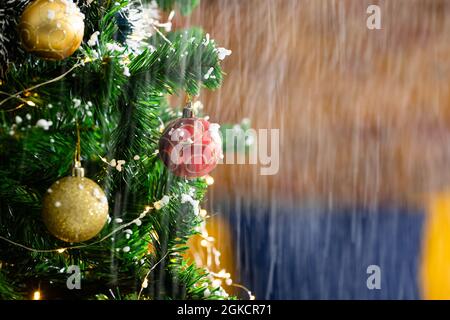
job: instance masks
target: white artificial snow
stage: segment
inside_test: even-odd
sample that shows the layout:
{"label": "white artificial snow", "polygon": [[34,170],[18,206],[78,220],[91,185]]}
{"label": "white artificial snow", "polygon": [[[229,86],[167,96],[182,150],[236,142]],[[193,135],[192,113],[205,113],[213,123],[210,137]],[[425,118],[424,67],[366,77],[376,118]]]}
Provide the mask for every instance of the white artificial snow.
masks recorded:
{"label": "white artificial snow", "polygon": [[190,194],[182,194],[181,197],[181,202],[182,204],[186,203],[190,203],[193,209],[195,215],[199,215],[200,210],[199,205],[199,201],[194,199],[193,198]]}
{"label": "white artificial snow", "polygon": [[160,210],[161,209],[169,203],[170,199],[170,197],[166,195],[165,195],[158,201],[154,202],[154,204],[153,205],[156,210]]}
{"label": "white artificial snow", "polygon": [[88,45],[92,47],[98,44],[98,37],[100,34],[100,32],[99,31],[95,31],[90,37],[87,43]]}
{"label": "white artificial snow", "polygon": [[220,279],[216,279],[212,281],[212,286],[215,288],[217,288],[221,286],[222,285],[222,281]]}
{"label": "white artificial snow", "polygon": [[124,48],[118,44],[116,43],[110,43],[106,44],[106,46],[107,50],[112,51],[116,51],[123,52],[124,50]]}
{"label": "white artificial snow", "polygon": [[77,108],[81,106],[81,100],[76,98],[75,98],[72,100],[74,104],[75,109],[76,108]]}
{"label": "white artificial snow", "polygon": [[203,39],[202,43],[205,47],[206,46],[210,43],[210,35],[208,32],[205,37],[205,39]]}
{"label": "white artificial snow", "polygon": [[211,76],[212,72],[213,74],[214,69],[212,66],[207,72],[204,77],[205,80],[208,80]]}
{"label": "white artificial snow", "polygon": [[52,126],[52,121],[48,121],[44,119],[41,119],[37,121],[36,126],[39,127],[43,128],[45,130],[49,130],[50,126]]}
{"label": "white artificial snow", "polygon": [[220,47],[222,48],[217,48],[216,51],[218,55],[219,60],[224,60],[226,57],[231,55],[232,53],[232,51],[225,48],[224,48]]}
{"label": "white artificial snow", "polygon": [[156,28],[164,28],[167,33],[172,30],[172,19],[174,18],[175,12],[171,12],[166,22],[161,22],[160,10],[159,9],[156,1],[152,1],[148,3],[142,3],[140,0],[130,1],[130,2],[126,9],[127,20],[129,21],[132,27],[132,33],[127,38],[126,42],[128,47],[133,53],[138,54],[142,52],[146,48],[150,49],[152,53],[156,49],[145,41],[156,32]]}
{"label": "white artificial snow", "polygon": [[129,77],[131,76],[131,74],[128,67],[126,66],[124,66],[123,73],[124,76]]}
{"label": "white artificial snow", "polygon": [[117,163],[116,168],[120,173],[122,170],[122,165],[124,165],[126,163],[125,160],[118,160]]}

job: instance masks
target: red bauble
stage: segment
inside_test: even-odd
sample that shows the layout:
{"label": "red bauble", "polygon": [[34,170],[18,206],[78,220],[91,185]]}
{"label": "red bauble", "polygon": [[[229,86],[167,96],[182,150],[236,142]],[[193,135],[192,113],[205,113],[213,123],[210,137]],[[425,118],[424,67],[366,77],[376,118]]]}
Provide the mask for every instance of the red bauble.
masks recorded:
{"label": "red bauble", "polygon": [[213,170],[222,157],[222,141],[219,132],[219,125],[210,123],[206,120],[201,118],[188,117],[190,109],[188,113],[184,113],[183,118],[177,119],[170,123],[164,131],[159,142],[159,153],[162,160],[168,169],[176,176],[188,178],[195,178],[204,176]]}

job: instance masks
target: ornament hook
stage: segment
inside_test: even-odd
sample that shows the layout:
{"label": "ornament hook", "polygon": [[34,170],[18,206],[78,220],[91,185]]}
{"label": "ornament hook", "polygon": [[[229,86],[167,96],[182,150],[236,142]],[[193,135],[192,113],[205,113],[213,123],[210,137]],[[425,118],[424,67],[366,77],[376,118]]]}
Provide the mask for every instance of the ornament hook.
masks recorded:
{"label": "ornament hook", "polygon": [[188,94],[186,94],[185,101],[186,104],[183,110],[182,118],[191,118],[195,115],[193,115],[192,103],[192,99],[190,95]]}
{"label": "ornament hook", "polygon": [[77,177],[84,177],[84,169],[81,165],[81,148],[79,124],[77,120],[76,124],[76,128],[77,138],[75,154],[74,161],[74,165],[72,169],[72,176]]}

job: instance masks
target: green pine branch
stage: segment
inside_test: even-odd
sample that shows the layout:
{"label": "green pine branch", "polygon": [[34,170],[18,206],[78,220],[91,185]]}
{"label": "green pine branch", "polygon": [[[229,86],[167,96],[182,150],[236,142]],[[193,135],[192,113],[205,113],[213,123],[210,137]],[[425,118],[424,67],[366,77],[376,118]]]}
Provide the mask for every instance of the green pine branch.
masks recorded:
{"label": "green pine branch", "polygon": [[[204,298],[204,283],[208,283],[207,273],[184,260],[187,242],[201,221],[189,203],[181,203],[182,195],[195,190],[195,199],[203,201],[207,186],[201,179],[189,181],[175,177],[165,168],[156,153],[161,132],[161,121],[167,122],[175,117],[166,100],[167,95],[185,92],[196,96],[202,88],[215,89],[220,86],[223,76],[215,44],[206,40],[202,30],[196,28],[165,34],[156,33],[147,41],[150,47],[139,54],[126,53],[126,45],[117,43],[118,31],[117,16],[128,1],[105,1],[94,2],[90,8],[82,7],[86,15],[86,41],[93,32],[100,31],[98,47],[85,45],[74,56],[62,61],[46,61],[31,55],[26,55],[10,66],[0,87],[0,91],[13,94],[44,82],[48,84],[24,92],[2,104],[0,114],[0,235],[34,249],[62,248],[68,245],[49,235],[41,219],[41,201],[47,190],[54,181],[70,174],[76,140],[76,126],[80,127],[83,164],[89,178],[98,181],[108,195],[111,220],[97,237],[89,242],[87,247],[60,252],[32,252],[0,240],[0,299],[30,298],[30,289],[39,287],[50,296],[84,299],[137,299],[145,275],[149,274],[147,287],[139,297],[145,299]],[[147,206],[160,199],[165,195],[170,195],[170,203],[160,210],[153,210],[134,224],[99,243],[94,242],[111,233],[121,225],[117,219],[123,219],[122,224],[137,219]],[[67,290],[65,269],[72,264],[78,265],[82,272],[82,291]],[[189,13],[199,1],[160,1],[159,5],[164,9],[179,8],[182,13]],[[106,163],[113,159],[126,161],[122,171]],[[36,126],[41,119],[51,123],[48,127]],[[122,45],[123,50],[111,48],[110,44]],[[57,78],[73,68],[75,68],[61,79]],[[124,70],[126,65],[129,69],[129,77]],[[208,298],[218,298],[213,294]]]}

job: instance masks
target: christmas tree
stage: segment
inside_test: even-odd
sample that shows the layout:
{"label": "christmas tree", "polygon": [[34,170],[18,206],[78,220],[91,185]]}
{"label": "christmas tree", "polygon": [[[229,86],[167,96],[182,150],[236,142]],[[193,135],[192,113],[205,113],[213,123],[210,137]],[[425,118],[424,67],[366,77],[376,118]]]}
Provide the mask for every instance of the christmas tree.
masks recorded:
{"label": "christmas tree", "polygon": [[[217,126],[192,115],[195,109],[169,105],[170,95],[186,96],[187,106],[204,89],[217,89],[222,81],[221,61],[230,51],[219,47],[200,29],[172,30],[173,13],[187,15],[198,5],[199,0],[77,0],[0,0],[0,299],[221,299],[229,297],[221,286],[214,285],[208,270],[192,263],[186,256],[187,240],[201,231],[205,224],[205,216],[200,207],[208,186],[207,172],[217,163]],[[192,165],[181,163],[171,166],[170,150],[175,147],[169,138],[176,131],[185,132],[186,118],[193,128],[201,123],[203,149],[202,162]]]}

